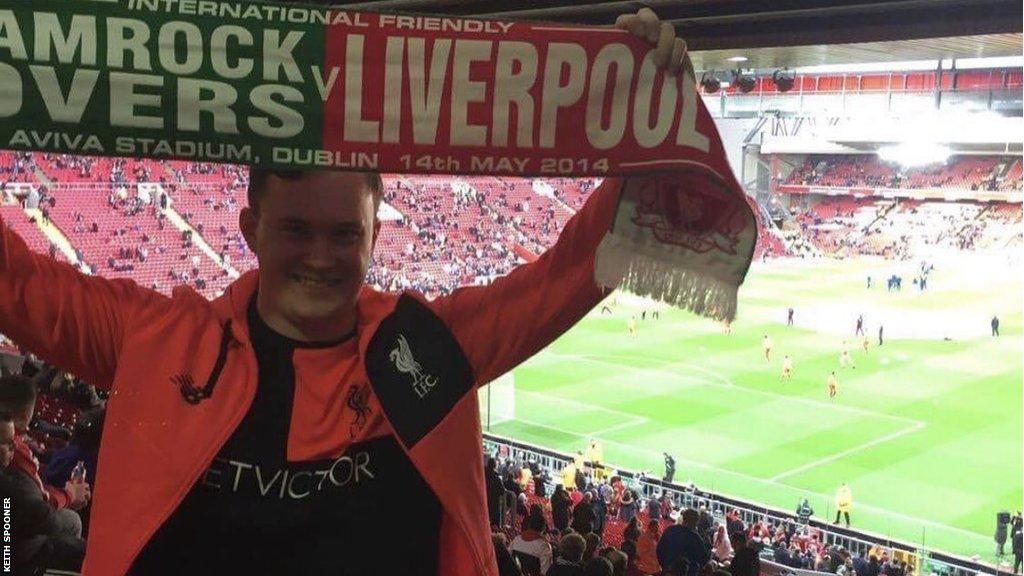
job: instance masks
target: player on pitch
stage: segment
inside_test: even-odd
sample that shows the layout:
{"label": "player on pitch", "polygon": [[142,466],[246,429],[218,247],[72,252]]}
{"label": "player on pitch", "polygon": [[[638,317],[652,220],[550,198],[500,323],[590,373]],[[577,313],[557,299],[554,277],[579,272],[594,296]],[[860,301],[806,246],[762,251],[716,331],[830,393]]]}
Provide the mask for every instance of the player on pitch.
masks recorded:
{"label": "player on pitch", "polygon": [[790,380],[793,369],[793,361],[787,354],[784,358],[782,365],[782,369],[780,377],[780,382]]}

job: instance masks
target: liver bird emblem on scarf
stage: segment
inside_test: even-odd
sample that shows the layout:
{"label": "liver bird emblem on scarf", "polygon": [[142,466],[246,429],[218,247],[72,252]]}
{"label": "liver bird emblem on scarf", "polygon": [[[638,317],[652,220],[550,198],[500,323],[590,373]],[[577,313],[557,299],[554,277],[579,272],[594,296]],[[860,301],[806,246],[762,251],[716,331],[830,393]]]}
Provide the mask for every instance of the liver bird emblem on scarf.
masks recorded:
{"label": "liver bird emblem on scarf", "polygon": [[418,397],[422,399],[438,382],[437,377],[424,373],[421,364],[415,360],[410,345],[402,333],[397,336],[396,346],[389,352],[389,358],[399,372],[410,375],[413,379],[412,386]]}

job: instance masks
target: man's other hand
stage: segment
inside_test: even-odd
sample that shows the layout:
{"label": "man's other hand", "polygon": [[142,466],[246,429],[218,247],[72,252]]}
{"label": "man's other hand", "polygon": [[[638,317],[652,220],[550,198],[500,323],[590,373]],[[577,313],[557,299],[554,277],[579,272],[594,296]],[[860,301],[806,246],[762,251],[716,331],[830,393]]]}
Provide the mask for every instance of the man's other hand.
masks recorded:
{"label": "man's other hand", "polygon": [[69,482],[65,484],[65,489],[71,497],[71,501],[69,507],[77,511],[85,507],[89,502],[91,498],[91,490],[88,484],[84,482]]}

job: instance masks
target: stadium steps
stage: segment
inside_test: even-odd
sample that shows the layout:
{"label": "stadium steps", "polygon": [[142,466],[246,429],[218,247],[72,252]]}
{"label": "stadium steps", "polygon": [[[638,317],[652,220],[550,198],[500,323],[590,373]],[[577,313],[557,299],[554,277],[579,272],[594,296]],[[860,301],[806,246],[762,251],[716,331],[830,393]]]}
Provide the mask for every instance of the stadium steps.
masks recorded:
{"label": "stadium steps", "polygon": [[55,182],[45,173],[41,167],[36,164],[33,159],[32,164],[33,171],[36,176],[37,180],[41,183],[47,186],[52,186]]}
{"label": "stadium steps", "polygon": [[891,203],[878,211],[876,218],[869,223],[864,229],[864,235],[866,236],[872,229],[875,225],[885,220],[890,213],[897,208],[898,200],[893,199]]}
{"label": "stadium steps", "polygon": [[29,218],[34,220],[35,225],[43,234],[68,260],[73,265],[80,268],[85,267],[91,269],[87,264],[80,260],[69,238],[62,232],[58,226],[48,219],[44,221],[40,209],[31,209],[25,208],[24,211]]}
{"label": "stadium steps", "polygon": [[192,242],[204,252],[219,267],[227,271],[231,278],[237,278],[241,275],[232,265],[223,263],[219,255],[199,232],[188,223],[174,207],[174,201],[172,196],[168,194],[161,185],[153,183],[159,192],[156,196],[163,194],[167,196],[168,202],[167,208],[161,211],[168,218],[166,219],[182,232],[191,232],[192,236]]}

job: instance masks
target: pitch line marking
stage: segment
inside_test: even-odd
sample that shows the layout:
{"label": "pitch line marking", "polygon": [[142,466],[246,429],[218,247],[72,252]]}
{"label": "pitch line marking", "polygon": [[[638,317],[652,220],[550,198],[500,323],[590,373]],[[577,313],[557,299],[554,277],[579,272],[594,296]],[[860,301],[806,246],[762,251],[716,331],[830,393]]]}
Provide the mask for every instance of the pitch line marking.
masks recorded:
{"label": "pitch line marking", "polygon": [[538,392],[518,389],[516,393],[534,397],[551,402],[558,402],[579,407],[588,410],[605,412],[628,418],[635,424],[649,421],[649,419],[643,416],[637,414],[621,411],[582,401],[570,399],[555,395]]}
{"label": "pitch line marking", "polygon": [[[925,423],[920,420],[876,412],[861,408],[795,396],[774,392],[749,388],[737,385],[728,378],[714,371],[695,365],[682,362],[620,354],[601,355],[605,358],[618,358],[636,360],[660,362],[669,366],[686,368],[703,374],[718,382],[703,381],[707,385],[743,391],[788,401],[801,403],[836,410],[841,410],[861,415],[898,421],[915,425]],[[623,368],[621,364],[586,355],[565,355],[549,351],[545,353],[558,357],[569,357],[575,360],[579,360]],[[659,374],[677,378],[681,375],[666,369],[629,366],[629,370]]]}
{"label": "pitch line marking", "polygon": [[918,431],[926,427],[922,421],[909,427],[830,455],[807,463],[782,473],[778,474],[767,479],[770,482],[777,482],[781,479],[795,475],[816,467],[845,457],[849,455],[875,446]]}

